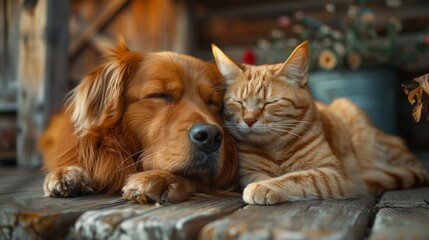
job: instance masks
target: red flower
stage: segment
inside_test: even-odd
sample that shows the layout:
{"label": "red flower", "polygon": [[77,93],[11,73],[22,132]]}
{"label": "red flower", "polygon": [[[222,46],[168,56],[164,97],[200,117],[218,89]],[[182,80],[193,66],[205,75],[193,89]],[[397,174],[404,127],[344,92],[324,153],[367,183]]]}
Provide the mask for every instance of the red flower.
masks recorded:
{"label": "red flower", "polygon": [[248,64],[253,64],[251,65],[255,64],[256,57],[255,56],[254,52],[250,49],[245,49],[243,55],[243,63]]}
{"label": "red flower", "polygon": [[429,34],[427,35],[425,35],[424,38],[424,43],[427,45],[429,45]]}
{"label": "red flower", "polygon": [[292,23],[292,19],[291,21],[290,17],[286,16],[280,16],[278,19],[278,24],[283,27],[289,27]]}

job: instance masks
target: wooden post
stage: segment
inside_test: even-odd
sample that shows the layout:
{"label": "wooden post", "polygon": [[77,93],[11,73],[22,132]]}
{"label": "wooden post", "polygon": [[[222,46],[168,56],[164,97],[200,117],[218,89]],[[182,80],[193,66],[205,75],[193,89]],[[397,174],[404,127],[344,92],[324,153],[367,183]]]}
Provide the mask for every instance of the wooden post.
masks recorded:
{"label": "wooden post", "polygon": [[18,165],[25,167],[41,166],[41,159],[37,150],[37,139],[47,123],[50,113],[57,108],[63,101],[64,94],[67,81],[67,59],[68,19],[70,8],[70,4],[69,0],[21,0],[19,49],[18,70],[18,80],[19,84],[18,95],[18,128],[17,149]]}
{"label": "wooden post", "polygon": [[0,2],[0,164],[16,164],[16,118],[17,104],[16,100],[17,90],[17,82],[16,82],[18,45],[17,47],[19,16],[19,3],[13,0],[4,0]]}
{"label": "wooden post", "polygon": [[44,110],[45,120],[44,125],[46,126],[48,118],[52,113],[58,111],[63,106],[68,87],[68,81],[69,83],[68,75],[69,57],[68,53],[69,37],[69,20],[71,5],[71,0],[48,0],[48,19],[46,32],[47,40],[46,76],[45,85],[46,96],[45,97],[45,106]]}
{"label": "wooden post", "polygon": [[19,34],[19,4],[12,0],[6,0],[1,3],[3,9],[1,11],[3,15],[2,17],[1,31],[3,36],[0,37],[1,46],[0,55],[2,56],[0,66],[0,78],[1,86],[0,90],[1,94],[0,101],[0,109],[4,112],[16,112],[16,98],[17,84],[16,80],[17,68],[18,46],[17,42]]}
{"label": "wooden post", "polygon": [[120,11],[128,2],[130,0],[112,0],[97,18],[92,22],[88,26],[82,34],[75,40],[71,42],[69,50],[70,58],[73,59],[86,45],[96,34],[96,33],[112,19],[114,15]]}

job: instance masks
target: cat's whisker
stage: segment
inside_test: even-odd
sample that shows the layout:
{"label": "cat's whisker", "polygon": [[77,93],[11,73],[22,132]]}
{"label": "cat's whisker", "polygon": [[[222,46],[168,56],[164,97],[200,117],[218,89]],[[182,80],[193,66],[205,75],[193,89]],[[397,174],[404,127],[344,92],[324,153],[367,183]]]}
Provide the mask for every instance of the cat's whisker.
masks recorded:
{"label": "cat's whisker", "polygon": [[305,126],[289,125],[271,125],[270,128],[283,129],[293,129],[302,130],[309,129]]}
{"label": "cat's whisker", "polygon": [[304,123],[309,124],[316,123],[320,123],[320,121],[311,121],[295,120],[283,120],[280,122],[279,123],[283,122],[284,123]]}
{"label": "cat's whisker", "polygon": [[280,138],[283,138],[285,136],[282,136],[278,133],[277,132],[268,130],[268,132],[277,136]]}
{"label": "cat's whisker", "polygon": [[285,132],[293,135],[297,137],[302,138],[302,136],[298,134],[291,131],[284,129],[280,129],[274,128],[272,129],[280,132]]}
{"label": "cat's whisker", "polygon": [[291,126],[304,126],[313,125],[313,123],[297,122],[274,122],[270,123],[273,125],[277,125],[282,126],[282,125]]}
{"label": "cat's whisker", "polygon": [[295,124],[272,124],[269,126],[278,127],[305,127],[307,126],[303,126]]}
{"label": "cat's whisker", "polygon": [[224,126],[229,130],[238,130],[240,129],[236,126]]}
{"label": "cat's whisker", "polygon": [[236,129],[228,129],[228,131],[232,134],[240,133],[240,131],[237,127]]}

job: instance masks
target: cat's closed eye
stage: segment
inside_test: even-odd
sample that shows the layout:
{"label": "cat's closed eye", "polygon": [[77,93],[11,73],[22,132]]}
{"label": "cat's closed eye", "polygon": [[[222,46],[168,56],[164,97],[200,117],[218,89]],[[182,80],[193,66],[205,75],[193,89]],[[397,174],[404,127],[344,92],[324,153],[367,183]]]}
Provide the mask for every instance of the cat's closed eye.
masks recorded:
{"label": "cat's closed eye", "polygon": [[239,101],[241,100],[232,99],[232,101],[239,104],[244,107],[245,106],[245,102]]}
{"label": "cat's closed eye", "polygon": [[264,103],[264,107],[271,104],[274,104],[280,101],[278,100],[273,100],[271,101],[267,101]]}

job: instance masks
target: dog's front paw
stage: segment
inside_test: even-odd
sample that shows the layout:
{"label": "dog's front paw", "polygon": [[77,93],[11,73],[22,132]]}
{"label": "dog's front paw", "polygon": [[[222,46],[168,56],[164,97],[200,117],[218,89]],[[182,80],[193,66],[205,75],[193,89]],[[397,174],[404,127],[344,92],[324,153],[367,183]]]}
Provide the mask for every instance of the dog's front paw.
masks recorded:
{"label": "dog's front paw", "polygon": [[137,202],[141,204],[152,202],[165,203],[174,203],[186,200],[191,194],[195,192],[195,186],[189,181],[183,178],[161,170],[153,170],[139,173],[130,176],[127,181],[126,185],[122,188],[123,194],[123,198]]}
{"label": "dog's front paw", "polygon": [[74,166],[70,166],[68,167],[58,168],[50,172],[46,177],[44,183],[44,196],[61,197],[72,197],[84,195],[94,192],[90,186],[90,179],[88,175],[84,169],[80,167]]}
{"label": "dog's front paw", "polygon": [[248,185],[247,186],[244,190],[243,195],[243,201],[249,204],[266,205],[272,205],[277,203],[282,202],[282,198],[280,194],[272,187],[271,187],[267,184],[259,182],[255,182]]}

